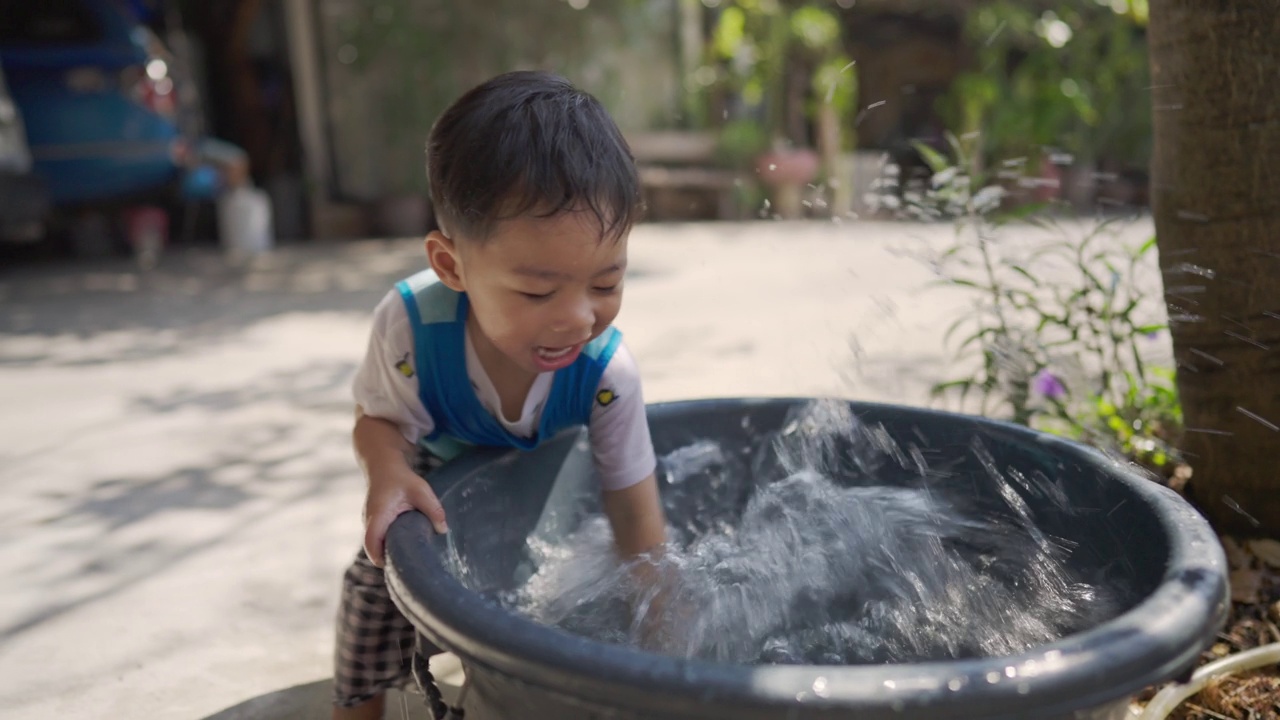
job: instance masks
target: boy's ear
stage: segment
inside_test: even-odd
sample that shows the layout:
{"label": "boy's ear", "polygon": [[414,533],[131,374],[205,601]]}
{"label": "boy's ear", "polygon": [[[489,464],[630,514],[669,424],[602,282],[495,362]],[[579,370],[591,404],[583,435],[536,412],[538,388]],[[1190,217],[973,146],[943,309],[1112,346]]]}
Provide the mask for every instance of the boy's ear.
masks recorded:
{"label": "boy's ear", "polygon": [[425,247],[430,265],[441,281],[448,287],[458,292],[465,292],[462,271],[462,263],[458,249],[453,240],[447,237],[438,230],[434,230],[426,236]]}

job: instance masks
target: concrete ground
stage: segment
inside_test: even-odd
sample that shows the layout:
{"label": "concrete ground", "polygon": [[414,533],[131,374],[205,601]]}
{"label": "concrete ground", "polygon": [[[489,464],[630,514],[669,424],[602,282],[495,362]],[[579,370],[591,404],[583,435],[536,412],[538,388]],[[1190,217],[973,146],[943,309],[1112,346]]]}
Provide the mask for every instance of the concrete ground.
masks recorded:
{"label": "concrete ground", "polygon": [[[349,448],[349,380],[364,351],[370,311],[395,280],[423,266],[417,241],[367,241],[285,248],[245,269],[231,269],[209,250],[175,253],[145,276],[125,264],[0,267],[0,483],[6,496],[0,550],[0,716],[16,718],[282,719],[324,716],[339,574],[359,545],[362,483]],[[941,337],[948,322],[967,310],[965,296],[953,289],[927,287],[934,277],[912,250],[947,240],[951,225],[763,223],[642,226],[633,233],[626,305],[618,322],[643,369],[648,400],[757,395],[834,395],[907,404],[926,404],[928,386],[952,371]],[[424,717],[411,702],[393,702],[390,717]],[[1123,231],[1129,240],[1150,235],[1150,222],[1141,221]]]}

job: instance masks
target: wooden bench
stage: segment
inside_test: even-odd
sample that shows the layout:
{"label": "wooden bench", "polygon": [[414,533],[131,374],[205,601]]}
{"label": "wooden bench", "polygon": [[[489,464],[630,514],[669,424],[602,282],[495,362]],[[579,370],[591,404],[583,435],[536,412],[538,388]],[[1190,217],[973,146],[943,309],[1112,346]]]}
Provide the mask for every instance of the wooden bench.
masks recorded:
{"label": "wooden bench", "polygon": [[688,219],[692,216],[712,214],[715,219],[735,219],[739,217],[738,196],[742,181],[738,173],[716,166],[717,139],[714,133],[686,131],[656,131],[628,134],[627,139],[636,161],[650,219]]}

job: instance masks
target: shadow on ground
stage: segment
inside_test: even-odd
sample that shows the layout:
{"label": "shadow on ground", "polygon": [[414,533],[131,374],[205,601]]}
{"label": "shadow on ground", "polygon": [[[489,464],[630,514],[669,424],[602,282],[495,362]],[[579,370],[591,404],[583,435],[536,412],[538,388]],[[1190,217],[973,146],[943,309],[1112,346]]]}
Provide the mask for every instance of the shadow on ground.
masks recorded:
{"label": "shadow on ground", "polygon": [[[144,272],[128,260],[46,264],[0,263],[0,336],[33,340],[0,348],[0,367],[86,366],[159,357],[190,348],[193,343],[209,345],[264,319],[290,313],[370,312],[396,282],[427,267],[420,241],[407,239],[316,243],[283,248],[241,266],[230,266],[221,254],[207,249],[188,249],[165,257],[158,267]],[[91,345],[80,342],[72,351],[46,341],[53,339],[98,340]],[[127,341],[109,342],[102,337],[128,332]],[[634,267],[630,279],[648,274]]]}
{"label": "shadow on ground", "polygon": [[[208,716],[202,720],[315,720],[329,717],[331,708],[332,680],[325,679],[276,691],[247,700]],[[401,692],[393,691],[388,694],[385,716],[386,720],[431,720],[431,716],[421,695],[414,692]],[[462,676],[457,657],[450,655],[433,657],[430,667],[437,678],[445,701],[451,703],[456,701]]]}
{"label": "shadow on ground", "polygon": [[129,331],[128,343],[99,343],[68,356],[45,343],[26,343],[0,353],[0,367],[91,365],[155,357],[190,348],[191,342],[210,343],[269,317],[289,313],[370,312],[396,281],[426,266],[419,242],[403,240],[322,244],[285,248],[240,267],[228,265],[220,254],[206,250],[191,250],[167,256],[157,268],[144,272],[125,260],[78,264],[16,265],[0,268],[0,335],[41,339],[61,337],[88,339],[115,332]]}
{"label": "shadow on ground", "polygon": [[[43,535],[56,541],[59,552],[51,558],[38,553],[20,560],[14,570],[29,592],[47,598],[24,614],[0,624],[0,641],[7,641],[91,603],[108,598],[218,548],[253,528],[273,522],[279,514],[309,499],[327,496],[337,483],[351,480],[347,465],[315,458],[315,446],[340,444],[344,435],[275,423],[229,433],[229,449],[200,464],[184,466],[150,476],[108,476],[76,491],[48,490],[40,493],[38,506],[48,515],[32,519]],[[195,520],[157,536],[147,527],[166,527],[166,515],[181,513]],[[213,511],[214,519],[199,521],[200,511]]]}
{"label": "shadow on ground", "polygon": [[[329,679],[296,686],[253,698],[204,718],[204,720],[322,720],[330,716],[331,706],[330,702],[332,683]],[[388,696],[388,702],[385,718],[389,720],[431,720],[431,715],[419,695],[392,691]]]}

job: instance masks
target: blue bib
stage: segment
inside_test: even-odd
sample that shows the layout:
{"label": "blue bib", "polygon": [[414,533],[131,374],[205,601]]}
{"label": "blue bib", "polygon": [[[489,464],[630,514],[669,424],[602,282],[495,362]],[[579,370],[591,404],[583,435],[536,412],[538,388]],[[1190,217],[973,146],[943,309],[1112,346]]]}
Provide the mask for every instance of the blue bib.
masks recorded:
{"label": "blue bib", "polygon": [[471,445],[506,446],[529,450],[568,427],[588,424],[601,377],[621,340],[621,333],[612,326],[585,346],[575,363],[556,372],[534,437],[524,438],[512,434],[480,403],[466,370],[465,328],[469,305],[466,293],[458,293],[440,282],[433,270],[426,270],[398,283],[397,288],[405,305],[413,332],[415,363],[420,399],[435,423],[434,431],[419,442],[424,448],[445,460],[451,459]]}

